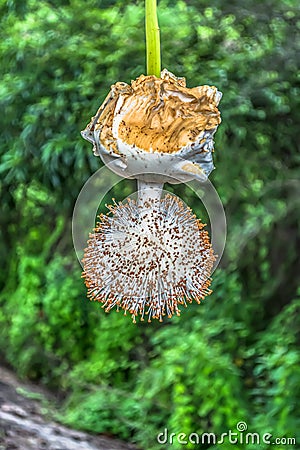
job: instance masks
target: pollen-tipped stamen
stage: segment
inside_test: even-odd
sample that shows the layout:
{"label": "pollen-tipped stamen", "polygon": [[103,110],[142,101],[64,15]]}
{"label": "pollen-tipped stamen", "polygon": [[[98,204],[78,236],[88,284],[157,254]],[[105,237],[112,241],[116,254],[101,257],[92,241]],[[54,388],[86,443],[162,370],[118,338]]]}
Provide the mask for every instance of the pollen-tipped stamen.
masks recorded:
{"label": "pollen-tipped stamen", "polygon": [[184,203],[176,197],[169,194],[159,201],[157,191],[155,196],[147,195],[142,198],[140,194],[138,202],[129,199],[126,203],[115,203],[109,206],[110,212],[108,216],[101,215],[94,232],[90,236],[83,260],[84,266],[83,276],[88,289],[88,296],[91,300],[99,301],[107,313],[114,308],[131,313],[134,323],[139,315],[142,321],[146,318],[162,321],[165,316],[181,315],[179,305],[185,306],[193,301],[200,302],[205,296],[210,294],[210,276],[215,259],[207,231],[202,230],[204,226]]}

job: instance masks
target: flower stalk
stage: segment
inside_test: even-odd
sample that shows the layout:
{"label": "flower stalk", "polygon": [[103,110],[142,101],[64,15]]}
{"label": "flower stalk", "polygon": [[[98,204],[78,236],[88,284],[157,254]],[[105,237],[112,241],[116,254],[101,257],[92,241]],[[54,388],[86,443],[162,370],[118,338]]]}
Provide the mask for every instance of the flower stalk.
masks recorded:
{"label": "flower stalk", "polygon": [[158,24],[157,13],[157,0],[145,0],[145,20],[146,42],[146,52],[147,74],[150,75],[154,75],[160,78],[161,68],[160,41],[160,32]]}
{"label": "flower stalk", "polygon": [[[145,23],[146,45],[146,55],[147,75],[154,75],[157,77],[161,77],[161,63],[160,40],[160,32],[158,24],[157,11],[157,0],[145,0]],[[139,180],[138,181],[138,203],[141,207],[147,200],[151,199],[159,201],[161,197],[163,187],[163,183],[149,183]]]}
{"label": "flower stalk", "polygon": [[143,181],[139,179],[138,181],[137,179],[138,191],[138,205],[141,207],[149,200],[153,202],[154,205],[155,203],[160,201],[164,183],[150,182]]}

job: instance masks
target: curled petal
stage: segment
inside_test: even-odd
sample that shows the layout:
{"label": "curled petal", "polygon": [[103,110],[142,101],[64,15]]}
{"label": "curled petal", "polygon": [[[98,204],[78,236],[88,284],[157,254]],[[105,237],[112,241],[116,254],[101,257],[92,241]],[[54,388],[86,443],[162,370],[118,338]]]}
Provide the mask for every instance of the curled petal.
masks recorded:
{"label": "curled petal", "polygon": [[[213,169],[212,154],[214,147],[213,137],[221,120],[218,105],[222,95],[216,87],[205,85],[187,89],[184,78],[178,78],[164,68],[160,77],[142,75],[129,85],[119,82],[112,86],[110,92],[94,117],[82,133],[83,137],[94,144],[94,153],[100,156],[105,163],[114,162],[113,168],[121,175],[129,176],[135,173],[150,173],[149,163],[152,169],[154,159],[151,155],[161,155],[158,159],[161,171],[167,177],[176,174],[180,177],[184,174],[191,178],[207,179]],[[191,163],[186,166],[187,172],[182,165],[177,169],[177,157],[187,160]],[[197,164],[191,172],[192,164]]]}

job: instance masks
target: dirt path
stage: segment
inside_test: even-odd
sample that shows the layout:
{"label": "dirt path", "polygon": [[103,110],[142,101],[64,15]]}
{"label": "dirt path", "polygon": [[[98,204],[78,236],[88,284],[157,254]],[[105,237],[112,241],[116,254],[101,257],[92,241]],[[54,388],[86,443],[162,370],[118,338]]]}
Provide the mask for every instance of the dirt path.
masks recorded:
{"label": "dirt path", "polygon": [[42,399],[47,399],[51,401],[49,394],[45,393],[43,389],[29,383],[20,382],[14,374],[5,368],[0,366],[0,450],[138,450],[133,445],[127,444],[120,441],[103,436],[96,436],[70,429],[51,420],[46,407]]}

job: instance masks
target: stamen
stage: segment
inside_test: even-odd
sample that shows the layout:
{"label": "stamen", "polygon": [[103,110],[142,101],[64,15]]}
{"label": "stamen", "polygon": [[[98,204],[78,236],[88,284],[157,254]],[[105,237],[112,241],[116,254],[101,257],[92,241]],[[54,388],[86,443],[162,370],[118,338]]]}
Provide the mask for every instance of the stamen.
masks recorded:
{"label": "stamen", "polygon": [[100,215],[100,219],[91,235],[83,258],[84,270],[82,275],[88,289],[88,296],[91,300],[100,302],[106,312],[122,309],[129,312],[134,323],[138,315],[143,322],[146,314],[149,323],[153,318],[162,321],[164,316],[171,317],[175,314],[180,315],[179,305],[185,306],[193,301],[198,302],[211,292],[208,288],[210,284],[210,276],[215,259],[207,231],[203,230],[204,226],[184,203],[175,196],[168,194],[161,200],[149,198],[142,206],[130,199],[125,203],[115,203],[108,206],[110,216]]}

